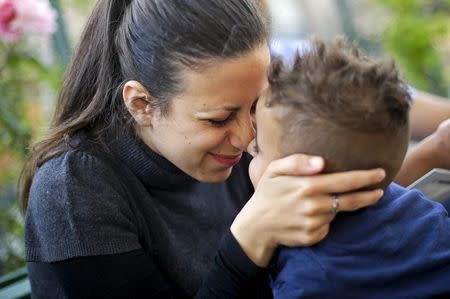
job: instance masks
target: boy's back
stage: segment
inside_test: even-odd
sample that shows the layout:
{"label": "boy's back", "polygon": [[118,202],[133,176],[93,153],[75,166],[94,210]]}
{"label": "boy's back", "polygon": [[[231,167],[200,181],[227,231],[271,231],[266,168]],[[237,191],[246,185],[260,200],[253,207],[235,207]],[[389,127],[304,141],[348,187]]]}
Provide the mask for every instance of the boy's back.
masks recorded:
{"label": "boy's back", "polygon": [[275,260],[271,284],[275,298],[425,298],[450,292],[450,219],[442,205],[429,200],[416,190],[407,190],[393,183],[387,188],[384,197],[374,206],[355,213],[338,214],[331,227],[329,235],[317,245],[309,248],[282,248]]}

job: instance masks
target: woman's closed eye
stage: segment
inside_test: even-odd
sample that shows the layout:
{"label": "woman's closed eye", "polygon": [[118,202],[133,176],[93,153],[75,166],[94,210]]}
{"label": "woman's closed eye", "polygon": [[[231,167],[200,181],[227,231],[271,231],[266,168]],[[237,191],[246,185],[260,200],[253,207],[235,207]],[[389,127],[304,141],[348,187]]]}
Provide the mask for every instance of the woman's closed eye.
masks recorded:
{"label": "woman's closed eye", "polygon": [[232,119],[233,115],[234,114],[230,114],[228,117],[221,119],[208,119],[207,121],[212,125],[218,127],[222,127],[226,125]]}

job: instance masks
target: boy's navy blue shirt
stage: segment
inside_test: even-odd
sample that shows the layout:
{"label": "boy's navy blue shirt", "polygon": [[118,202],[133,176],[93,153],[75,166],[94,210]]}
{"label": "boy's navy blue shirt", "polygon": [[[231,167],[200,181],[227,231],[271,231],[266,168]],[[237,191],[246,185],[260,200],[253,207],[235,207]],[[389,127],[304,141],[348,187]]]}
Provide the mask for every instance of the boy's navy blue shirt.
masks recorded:
{"label": "boy's navy blue shirt", "polygon": [[282,248],[275,262],[271,282],[274,298],[425,298],[450,292],[450,218],[442,205],[427,199],[418,190],[407,190],[393,183],[386,189],[385,194],[375,206],[351,213],[340,213],[332,223],[329,234],[321,243],[309,248]]}

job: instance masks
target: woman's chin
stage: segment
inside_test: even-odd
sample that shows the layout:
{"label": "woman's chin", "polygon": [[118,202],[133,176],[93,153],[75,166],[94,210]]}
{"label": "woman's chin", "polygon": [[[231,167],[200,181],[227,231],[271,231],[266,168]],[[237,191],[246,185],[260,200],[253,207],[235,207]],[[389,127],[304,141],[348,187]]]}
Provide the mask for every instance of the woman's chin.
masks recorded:
{"label": "woman's chin", "polygon": [[201,182],[206,183],[221,183],[225,181],[230,177],[233,167],[228,167],[228,168],[217,170],[212,170],[195,174],[196,175],[192,175],[193,178]]}

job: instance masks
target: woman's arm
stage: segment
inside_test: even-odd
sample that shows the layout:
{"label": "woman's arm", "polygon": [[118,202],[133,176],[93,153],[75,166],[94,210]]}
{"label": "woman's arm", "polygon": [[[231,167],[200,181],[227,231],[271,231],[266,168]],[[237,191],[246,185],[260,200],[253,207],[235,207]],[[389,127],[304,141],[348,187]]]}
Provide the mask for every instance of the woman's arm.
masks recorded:
{"label": "woman's arm", "polygon": [[142,249],[126,253],[98,256],[83,257],[57,262],[29,262],[28,267],[32,289],[33,298],[157,298],[177,298],[176,294],[169,286],[155,266]]}
{"label": "woman's arm", "polygon": [[267,269],[260,267],[253,263],[242,249],[240,245],[230,231],[222,240],[221,245],[215,259],[209,274],[206,278],[203,285],[198,292],[195,298],[199,299],[216,298],[214,299],[249,298],[272,298],[271,291],[269,287],[268,273]]}
{"label": "woman's arm", "polygon": [[[187,296],[170,284],[152,260],[143,250],[138,250],[120,254],[82,257],[56,262],[28,262],[28,269],[34,298],[173,298],[186,298]],[[266,270],[260,268],[253,264],[243,252],[232,235],[228,233],[223,240],[210,272],[203,285],[195,296],[196,299],[222,298],[266,298],[270,293]]]}

